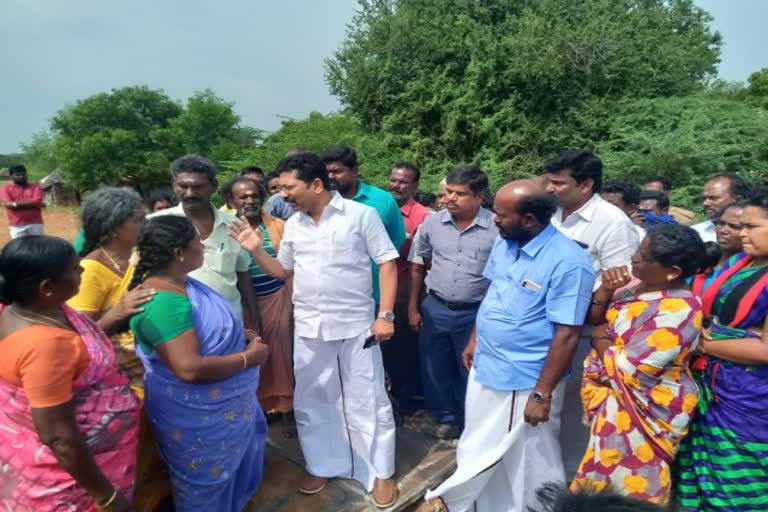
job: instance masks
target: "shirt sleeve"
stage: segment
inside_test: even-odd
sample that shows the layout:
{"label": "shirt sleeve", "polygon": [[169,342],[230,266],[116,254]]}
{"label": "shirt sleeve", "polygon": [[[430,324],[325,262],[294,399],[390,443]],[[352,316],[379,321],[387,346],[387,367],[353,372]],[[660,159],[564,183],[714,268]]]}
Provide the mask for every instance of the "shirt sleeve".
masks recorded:
{"label": "shirt sleeve", "polygon": [[419,236],[417,241],[418,249],[417,255],[422,258],[432,258],[432,246],[430,242],[430,227],[435,223],[430,221],[433,219],[425,219],[419,230]]}
{"label": "shirt sleeve", "polygon": [[386,230],[389,237],[396,250],[399,250],[406,238],[405,228],[401,213],[394,199],[390,196],[388,196],[387,207],[387,213],[385,223]]}
{"label": "shirt sleeve", "polygon": [[618,223],[610,230],[606,230],[603,235],[600,245],[597,249],[602,271],[619,266],[630,265],[632,256],[637,250],[639,243],[637,232],[634,228],[632,223],[628,221]]}
{"label": "shirt sleeve", "polygon": [[9,196],[8,190],[8,186],[6,185],[5,185],[0,187],[0,201],[1,199],[3,203],[8,203],[12,202],[12,200]]}
{"label": "shirt sleeve", "polygon": [[281,242],[277,256],[278,260],[285,270],[293,270],[295,265],[294,258],[294,252],[292,236],[293,228],[292,230],[289,224],[291,223],[286,223],[283,234],[283,238]]}
{"label": "shirt sleeve", "polygon": [[409,252],[407,256],[407,261],[413,263],[424,266],[424,260],[418,254],[419,240],[420,236],[421,226],[419,226],[416,231],[414,235],[412,243],[409,249]]}
{"label": "shirt sleeve", "polygon": [[594,280],[594,272],[590,266],[584,265],[560,265],[563,267],[556,272],[548,289],[546,299],[546,316],[549,321],[559,324],[573,326],[580,326],[584,324],[587,312],[590,305]]}
{"label": "shirt sleeve", "polygon": [[95,312],[101,312],[104,308],[106,300],[110,292],[111,288],[108,283],[109,279],[105,279],[99,267],[99,263],[93,260],[83,259],[80,263],[84,270],[81,276],[81,281],[78,293],[67,302],[68,305],[77,311],[90,313]]}
{"label": "shirt sleeve", "polygon": [[187,297],[170,292],[160,291],[155,295],[151,301],[144,306],[145,311],[133,317],[130,322],[132,331],[138,340],[150,347],[154,348],[175,338],[185,332],[194,328],[191,315],[191,303]]}
{"label": "shirt sleeve", "polygon": [[89,359],[86,349],[80,337],[74,334],[66,334],[62,333],[36,339],[20,357],[18,365],[19,376],[25,393],[32,407],[36,408],[51,407],[65,403],[72,399],[72,388],[74,379]]}
{"label": "shirt sleeve", "polygon": [[399,254],[388,234],[377,211],[372,208],[366,208],[362,215],[363,223],[363,231],[368,254],[371,259],[378,265],[398,258]]}
{"label": "shirt sleeve", "polygon": [[493,245],[485,266],[482,275],[491,282],[494,278],[495,262],[495,257],[496,249],[499,243],[500,239],[499,237]]}

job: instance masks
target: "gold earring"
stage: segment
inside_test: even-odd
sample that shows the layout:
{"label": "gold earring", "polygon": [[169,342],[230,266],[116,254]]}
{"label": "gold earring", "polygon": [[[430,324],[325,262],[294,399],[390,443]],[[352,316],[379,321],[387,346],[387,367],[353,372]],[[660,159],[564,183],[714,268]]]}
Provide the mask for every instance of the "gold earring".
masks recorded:
{"label": "gold earring", "polygon": [[667,281],[671,281],[675,279],[674,276],[668,275],[667,277]]}
{"label": "gold earring", "polygon": [[184,262],[184,257],[182,256],[180,256],[179,262],[182,263]]}

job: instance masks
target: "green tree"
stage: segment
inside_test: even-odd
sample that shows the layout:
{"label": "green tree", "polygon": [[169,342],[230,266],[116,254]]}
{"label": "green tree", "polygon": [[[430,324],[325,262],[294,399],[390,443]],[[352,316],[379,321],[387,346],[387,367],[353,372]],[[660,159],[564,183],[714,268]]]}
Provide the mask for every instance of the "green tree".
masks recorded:
{"label": "green tree", "polygon": [[627,177],[635,181],[655,175],[664,175],[672,181],[675,204],[700,211],[700,189],[707,176],[726,170],[739,173],[745,178],[756,183],[765,183],[768,178],[768,119],[745,102],[715,94],[700,94],[687,97],[626,100],[620,104],[619,112],[614,116],[606,139],[597,145],[597,150],[605,164],[607,173],[610,177]]}
{"label": "green tree", "polygon": [[113,90],[80,100],[74,105],[61,111],[52,119],[51,126],[56,138],[55,154],[67,179],[76,187],[83,190],[91,190],[102,184],[116,184],[121,177],[129,175],[137,177],[142,182],[157,182],[166,176],[169,157],[153,136],[158,130],[167,129],[182,112],[182,107],[159,90],[153,90],[143,86],[133,86]]}
{"label": "green tree", "polygon": [[497,185],[512,173],[522,175],[539,170],[543,158],[564,147],[586,145],[605,138],[615,104],[625,98],[682,95],[697,92],[715,72],[721,40],[709,27],[710,16],[690,0],[522,0],[502,2],[487,0],[361,0],[359,13],[354,18],[342,47],[326,62],[329,87],[370,132],[380,132],[392,148],[413,152],[420,163],[436,174],[457,163],[474,160],[488,170]]}
{"label": "green tree", "polygon": [[764,68],[750,75],[748,79],[748,85],[746,89],[746,98],[750,103],[763,109],[768,110],[768,68]]}
{"label": "green tree", "polygon": [[[305,120],[285,120],[279,130],[263,139],[259,145],[243,153],[236,159],[226,162],[227,177],[235,174],[241,168],[247,165],[257,165],[269,173],[290,149],[301,148],[318,153],[331,144],[349,144],[355,148],[360,162],[361,177],[378,186],[386,186],[392,164],[404,157],[390,150],[380,137],[365,132],[360,123],[354,117],[344,113],[325,115],[313,111]],[[423,187],[432,187],[432,180],[427,176]]]}
{"label": "green tree", "polygon": [[23,153],[21,158],[28,170],[31,181],[38,181],[53,172],[59,166],[55,154],[54,140],[51,132],[40,132],[33,135],[30,142],[21,145]]}

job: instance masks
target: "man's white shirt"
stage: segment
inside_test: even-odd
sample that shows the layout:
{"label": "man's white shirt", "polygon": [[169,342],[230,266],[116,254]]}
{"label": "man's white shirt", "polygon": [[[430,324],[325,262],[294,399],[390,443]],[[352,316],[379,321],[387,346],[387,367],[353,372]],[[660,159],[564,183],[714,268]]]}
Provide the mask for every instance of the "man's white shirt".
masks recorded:
{"label": "man's white shirt", "polygon": [[376,210],[368,206],[343,198],[336,192],[332,192],[331,201],[324,209],[317,224],[304,212],[293,216],[286,221],[284,233],[277,258],[284,268],[294,272],[293,297],[296,335],[306,338],[321,338],[326,341],[357,337],[372,325],[374,314],[372,291],[371,259],[378,265],[399,257]]}
{"label": "man's white shirt", "polygon": [[622,210],[602,199],[599,194],[594,194],[581,208],[562,221],[563,210],[559,207],[552,219],[552,224],[564,234],[573,240],[585,245],[593,265],[596,277],[594,287],[595,291],[600,286],[602,273],[609,268],[631,264],[631,258],[637,249],[640,242],[635,226]]}
{"label": "man's white shirt", "polygon": [[717,242],[716,236],[715,225],[712,221],[706,220],[706,221],[696,224],[691,227],[698,232],[701,238],[705,242]]}

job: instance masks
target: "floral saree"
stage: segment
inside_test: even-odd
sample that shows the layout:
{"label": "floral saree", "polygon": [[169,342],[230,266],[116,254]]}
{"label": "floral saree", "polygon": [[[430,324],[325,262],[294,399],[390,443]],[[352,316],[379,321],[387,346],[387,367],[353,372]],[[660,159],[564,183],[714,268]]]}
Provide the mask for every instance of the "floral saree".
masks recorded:
{"label": "floral saree", "polygon": [[661,292],[647,292],[636,296],[630,290],[612,303],[606,314],[610,334],[616,343],[607,349],[601,360],[594,349],[585,360],[582,399],[586,416],[590,424],[590,442],[571,487],[575,491],[585,487],[600,490],[610,486],[615,491],[633,498],[656,503],[667,503],[671,488],[670,467],[681,440],[686,433],[697,402],[698,391],[688,368],[691,353],[698,341],[702,318],[700,302],[689,291],[680,289]]}

